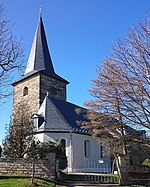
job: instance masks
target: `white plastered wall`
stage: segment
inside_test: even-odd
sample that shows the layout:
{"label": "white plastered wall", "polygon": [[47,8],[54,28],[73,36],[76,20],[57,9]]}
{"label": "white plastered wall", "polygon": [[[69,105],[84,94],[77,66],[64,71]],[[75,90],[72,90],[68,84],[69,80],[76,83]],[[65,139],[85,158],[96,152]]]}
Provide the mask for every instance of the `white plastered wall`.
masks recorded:
{"label": "white plastered wall", "polygon": [[[100,146],[97,140],[98,139],[95,139],[91,136],[82,134],[72,133],[71,131],[66,133],[61,131],[62,132],[57,132],[59,131],[55,132],[49,132],[35,135],[40,139],[38,140],[45,142],[50,141],[54,141],[58,143],[59,143],[61,139],[65,139],[66,141],[66,153],[68,164],[68,169],[67,167],[68,172],[88,172],[93,170],[93,172],[96,171],[98,171],[98,167],[100,167],[100,165],[98,162],[101,160],[103,160],[105,165],[107,164],[107,167],[111,167],[110,164],[110,158],[108,154],[107,157],[101,158],[100,157]],[[87,139],[90,143],[90,153],[88,157],[85,157],[84,142],[85,141],[87,141]],[[91,167],[91,163],[93,163],[92,165]],[[109,168],[108,173],[110,170]],[[104,166],[104,165],[102,166],[103,168]]]}

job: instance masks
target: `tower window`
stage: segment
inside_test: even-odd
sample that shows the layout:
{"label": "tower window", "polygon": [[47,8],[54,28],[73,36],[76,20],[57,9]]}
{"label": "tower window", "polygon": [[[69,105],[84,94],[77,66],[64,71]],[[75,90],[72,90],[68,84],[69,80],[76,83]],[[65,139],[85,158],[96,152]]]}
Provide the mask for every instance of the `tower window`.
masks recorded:
{"label": "tower window", "polygon": [[24,87],[23,92],[23,96],[24,96],[28,95],[28,87]]}

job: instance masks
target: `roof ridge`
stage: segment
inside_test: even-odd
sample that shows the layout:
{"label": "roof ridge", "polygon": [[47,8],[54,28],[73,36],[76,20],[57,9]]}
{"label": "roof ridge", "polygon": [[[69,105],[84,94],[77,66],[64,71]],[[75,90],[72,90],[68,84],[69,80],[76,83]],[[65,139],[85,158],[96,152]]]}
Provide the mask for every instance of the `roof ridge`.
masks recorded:
{"label": "roof ridge", "polygon": [[79,107],[83,109],[87,110],[89,109],[82,107],[84,106],[80,106],[76,104],[69,102],[71,101],[65,101],[67,100],[63,101],[65,100],[60,100],[56,98],[54,98],[50,96],[47,97],[51,97],[49,98],[56,100],[63,102],[68,103],[77,107]]}

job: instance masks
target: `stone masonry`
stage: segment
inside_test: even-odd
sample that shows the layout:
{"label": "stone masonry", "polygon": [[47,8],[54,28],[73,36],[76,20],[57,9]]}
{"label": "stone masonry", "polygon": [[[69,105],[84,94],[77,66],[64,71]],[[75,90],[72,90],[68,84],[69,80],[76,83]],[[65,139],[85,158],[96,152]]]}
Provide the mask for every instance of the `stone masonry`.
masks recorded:
{"label": "stone masonry", "polygon": [[43,74],[41,74],[40,77],[40,102],[42,103],[48,91],[50,97],[51,97],[61,100],[66,101],[66,83],[63,82],[54,78],[52,78]]}
{"label": "stone masonry", "polygon": [[[33,76],[26,79],[24,79],[20,82],[18,82],[18,83],[14,85],[14,92],[13,103],[14,101],[13,106],[14,107],[13,109],[15,112],[15,108],[17,107],[17,104],[21,103],[25,103],[33,107],[30,107],[31,113],[34,114],[32,113],[37,113],[39,106],[39,97],[40,87],[39,89],[40,82],[40,78],[39,74],[37,74],[33,75]],[[26,86],[28,89],[28,95],[24,96],[23,95],[23,91]]]}
{"label": "stone masonry", "polygon": [[[22,80],[14,85],[14,108],[13,107],[14,112],[18,104],[22,102],[28,104],[28,106],[32,106],[30,108],[32,114],[37,113],[37,112],[45,97],[48,91],[50,97],[51,97],[65,101],[66,99],[66,83],[60,81],[54,78],[52,78],[46,75],[38,73],[33,75],[32,76]],[[28,89],[28,94],[24,96],[23,93],[23,91],[26,86]]]}
{"label": "stone masonry", "polygon": [[[32,172],[32,159],[7,159],[1,158],[0,161],[0,174],[10,175],[11,174],[20,175],[24,175],[31,176]],[[36,159],[35,168],[35,176],[37,177],[54,178],[55,178],[55,154],[51,153],[46,159]]]}

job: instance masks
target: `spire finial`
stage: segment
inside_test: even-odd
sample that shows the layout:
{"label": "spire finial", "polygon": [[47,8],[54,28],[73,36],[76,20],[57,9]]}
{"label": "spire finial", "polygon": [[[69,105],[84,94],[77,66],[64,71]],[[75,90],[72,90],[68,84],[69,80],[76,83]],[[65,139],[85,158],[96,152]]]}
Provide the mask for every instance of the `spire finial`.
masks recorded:
{"label": "spire finial", "polygon": [[40,6],[40,19],[42,16],[42,3]]}

